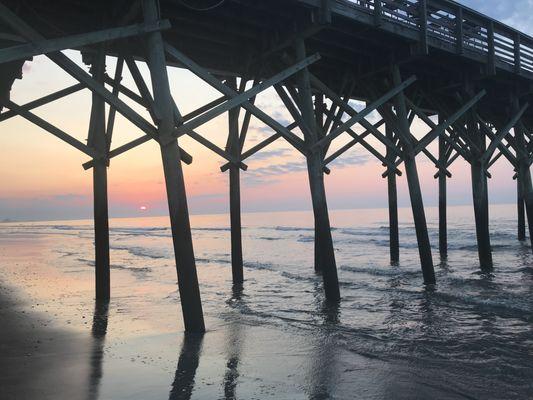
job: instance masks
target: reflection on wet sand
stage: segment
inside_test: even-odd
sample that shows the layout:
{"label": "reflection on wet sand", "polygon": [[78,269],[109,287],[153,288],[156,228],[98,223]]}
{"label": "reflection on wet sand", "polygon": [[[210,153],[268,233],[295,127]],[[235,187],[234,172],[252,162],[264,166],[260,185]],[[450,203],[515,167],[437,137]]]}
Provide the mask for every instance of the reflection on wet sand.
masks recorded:
{"label": "reflection on wet sand", "polygon": [[[237,381],[239,377],[239,372],[238,367],[242,349],[243,339],[244,341],[242,324],[237,321],[233,320],[228,327],[226,344],[227,342],[228,356],[228,360],[226,364],[226,371],[224,375],[223,387],[224,389],[224,400],[236,400],[236,395]],[[243,289],[241,285],[233,285],[233,291],[232,302],[235,306],[235,302],[242,302]]]}
{"label": "reflection on wet sand", "polygon": [[338,345],[335,333],[335,327],[339,324],[340,318],[340,314],[339,303],[325,301],[321,293],[319,285],[315,285],[315,300],[316,311],[321,320],[321,324],[314,335],[315,338],[310,356],[306,381],[308,386],[309,400],[315,400],[328,399],[332,397],[336,381],[339,375],[338,366]]}
{"label": "reflection on wet sand", "polygon": [[198,367],[199,363],[204,335],[202,334],[185,334],[183,340],[182,348],[180,354],[171,390],[169,394],[169,400],[188,400],[191,398],[194,388],[196,371]]}
{"label": "reflection on wet sand", "polygon": [[107,332],[109,308],[109,302],[96,302],[93,315],[92,330],[92,336],[93,340],[92,345],[90,363],[90,373],[88,385],[88,400],[97,400],[99,396],[99,390],[103,372],[103,364],[105,337]]}

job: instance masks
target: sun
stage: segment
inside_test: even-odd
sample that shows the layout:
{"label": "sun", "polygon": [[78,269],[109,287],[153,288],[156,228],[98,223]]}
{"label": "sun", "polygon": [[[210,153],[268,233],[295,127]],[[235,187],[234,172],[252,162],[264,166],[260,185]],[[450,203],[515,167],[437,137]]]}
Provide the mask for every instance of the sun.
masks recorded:
{"label": "sun", "polygon": [[141,205],[139,208],[140,211],[147,211],[148,209],[148,207],[144,205]]}

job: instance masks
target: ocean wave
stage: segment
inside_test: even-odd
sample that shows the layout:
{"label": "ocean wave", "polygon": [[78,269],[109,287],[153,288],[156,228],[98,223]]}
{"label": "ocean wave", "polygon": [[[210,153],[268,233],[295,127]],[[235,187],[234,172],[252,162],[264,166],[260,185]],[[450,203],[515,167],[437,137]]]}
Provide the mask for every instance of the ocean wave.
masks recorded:
{"label": "ocean wave", "polygon": [[128,272],[135,276],[139,279],[144,279],[149,274],[153,272],[152,268],[148,267],[137,267],[130,265],[131,266],[126,266],[118,264],[111,264],[109,269],[116,270],[126,271]]}
{"label": "ocean wave", "polygon": [[204,264],[209,264],[213,263],[222,264],[231,264],[231,259],[229,258],[206,258],[199,257],[195,258],[195,260],[197,263]]}
{"label": "ocean wave", "polygon": [[282,240],[285,238],[279,237],[271,237],[261,236],[259,237],[258,238],[258,239],[262,240],[273,241]]}
{"label": "ocean wave", "polygon": [[299,242],[305,243],[314,242],[315,238],[314,239],[314,234],[313,236],[309,235],[299,235],[298,239],[296,240]]}
{"label": "ocean wave", "polygon": [[530,321],[533,321],[533,314],[532,316],[533,305],[532,301],[525,296],[512,296],[508,294],[499,293],[498,297],[482,297],[471,294],[466,291],[448,292],[436,291],[433,296],[438,299],[445,301],[448,304],[452,304],[483,309],[491,313],[496,313],[496,311],[502,311],[505,313],[499,316],[509,316]]}
{"label": "ocean wave", "polygon": [[121,250],[126,251],[132,255],[139,257],[141,257],[153,259],[157,259],[170,258],[170,256],[166,254],[156,253],[153,249],[149,249],[144,247],[136,246],[120,246],[112,245],[111,248],[113,250]]}
{"label": "ocean wave", "polygon": [[518,269],[517,272],[518,272],[526,274],[533,275],[533,267],[529,266]]}
{"label": "ocean wave", "polygon": [[[278,226],[274,227],[263,227],[259,229],[270,229],[278,231],[287,232],[307,231],[314,231],[314,228],[303,227],[283,226]],[[333,227],[332,230],[334,229]]]}
{"label": "ocean wave", "polygon": [[[232,228],[228,227],[194,227],[190,229],[193,231],[207,231],[220,232],[218,231],[230,232]],[[245,227],[241,227],[242,230],[246,229]]]}
{"label": "ocean wave", "polygon": [[412,276],[421,274],[420,270],[410,270],[400,269],[392,267],[385,268],[380,266],[372,267],[357,267],[345,265],[341,265],[339,270],[355,273],[357,274],[362,273],[370,275],[379,276]]}

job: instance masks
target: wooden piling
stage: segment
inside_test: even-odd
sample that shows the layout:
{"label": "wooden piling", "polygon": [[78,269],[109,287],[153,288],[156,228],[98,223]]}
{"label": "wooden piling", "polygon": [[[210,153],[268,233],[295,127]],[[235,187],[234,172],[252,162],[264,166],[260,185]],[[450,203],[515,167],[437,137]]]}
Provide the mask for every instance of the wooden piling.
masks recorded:
{"label": "wooden piling", "polygon": [[[105,301],[110,299],[110,264],[109,241],[108,205],[107,182],[107,166],[106,159],[94,159],[93,178],[94,223],[95,245],[95,292],[96,300]],[[101,97],[93,93],[92,96],[92,104],[89,127],[89,135],[88,144],[101,154],[107,154],[106,124],[105,103]],[[92,61],[91,73],[96,81],[103,83],[105,68],[105,53],[101,47]]]}
{"label": "wooden piling", "polygon": [[[319,264],[318,268],[322,273],[326,299],[333,301],[340,300],[340,295],[336,264],[324,183],[323,162],[323,153],[321,149],[314,151],[309,151],[306,158],[307,166],[315,223],[315,245],[318,250]],[[313,109],[313,101],[309,75],[307,67],[297,74],[299,90],[299,101],[302,118],[309,130],[305,135],[305,141],[309,148],[318,141],[318,137],[315,113]],[[306,56],[305,44],[303,40],[298,40],[295,47],[297,60],[303,60]]]}
{"label": "wooden piling", "polygon": [[[229,168],[230,215],[231,231],[231,256],[233,285],[239,285],[243,283],[243,267],[242,244],[241,210],[240,195],[240,169],[239,165],[232,163]],[[239,130],[239,108],[232,108],[228,114],[229,129],[228,146],[227,151],[236,159],[240,159]],[[235,90],[237,89],[236,78],[230,78],[228,81],[229,86]]]}
{"label": "wooden piling", "polygon": [[518,223],[517,229],[518,233],[517,234],[519,241],[526,241],[525,213],[525,204],[523,190],[522,191],[523,184],[521,180],[520,174],[518,174],[517,179],[517,225]]}
{"label": "wooden piling", "polygon": [[[395,264],[399,263],[400,256],[399,251],[399,232],[398,213],[397,190],[396,175],[395,171],[390,168],[387,176],[388,184],[389,221],[390,259],[391,263]],[[394,164],[396,156],[388,147],[386,158],[393,164]],[[386,129],[386,135],[389,140],[394,142],[393,131],[387,124]]]}
{"label": "wooden piling", "polygon": [[486,201],[487,197],[487,180],[483,165],[477,161],[473,161],[471,164],[472,188],[477,240],[480,265],[483,270],[489,270],[493,267],[492,260],[492,254],[489,229],[489,220],[488,205]]}
{"label": "wooden piling", "polygon": [[[324,98],[323,94],[319,94],[315,96],[315,127],[317,134],[318,140],[322,139],[325,135],[323,128],[324,103],[323,102]],[[314,224],[314,268],[316,273],[318,274],[322,273],[322,265],[319,238],[320,237],[319,228],[315,217]]]}
{"label": "wooden piling", "polygon": [[[403,92],[400,92],[395,98],[395,107],[401,130],[398,134],[403,135],[404,149],[404,162],[413,215],[422,270],[425,284],[436,284],[430,241],[428,233],[425,213],[416,162],[411,137],[405,99]],[[395,66],[393,69],[393,80],[395,87],[401,84],[401,77],[399,67]]]}
{"label": "wooden piling", "polygon": [[[445,171],[441,169],[438,176],[439,196],[439,251],[441,259],[445,259],[447,256],[448,247],[447,238],[447,177]],[[447,147],[445,139],[442,134],[439,138],[439,163],[442,165],[446,165],[448,161],[447,156]],[[439,116],[439,124],[442,122]]]}
{"label": "wooden piling", "polygon": [[530,169],[527,161],[523,160],[522,165],[519,169],[520,178],[522,190],[524,194],[524,200],[527,218],[530,241],[532,252],[533,250],[533,187]]}
{"label": "wooden piling", "polygon": [[[185,328],[186,332],[204,332],[205,328],[192,240],[183,173],[180,158],[180,153],[176,139],[173,139],[174,119],[173,102],[170,91],[166,65],[163,40],[160,32],[154,32],[146,35],[148,63],[153,86],[154,104],[158,111],[160,119],[158,126],[158,130],[169,208],[170,219],[177,271],[180,297]],[[159,20],[159,5],[157,0],[143,0],[143,10],[145,22],[154,23]]]}
{"label": "wooden piling", "polygon": [[[471,168],[472,190],[475,219],[477,243],[480,266],[482,270],[490,271],[493,266],[489,227],[488,190],[487,184],[486,167],[479,156],[473,157],[470,164]],[[468,123],[468,132],[473,142],[476,143],[482,155],[486,148],[486,141],[484,136],[478,129],[477,123],[472,116]]]}
{"label": "wooden piling", "polygon": [[[517,167],[518,171],[517,180],[519,187],[519,193],[522,195],[526,213],[531,246],[533,252],[533,187],[529,163],[529,160],[525,156],[518,152],[517,157],[518,164]],[[514,128],[515,139],[517,146],[522,149],[526,148],[525,143],[525,136],[524,127],[521,121],[519,121]],[[517,111],[520,107],[518,97],[515,97],[513,101],[512,108],[513,113]],[[525,215],[523,218],[524,226],[525,228]],[[524,233],[524,240],[525,238],[525,231]]]}

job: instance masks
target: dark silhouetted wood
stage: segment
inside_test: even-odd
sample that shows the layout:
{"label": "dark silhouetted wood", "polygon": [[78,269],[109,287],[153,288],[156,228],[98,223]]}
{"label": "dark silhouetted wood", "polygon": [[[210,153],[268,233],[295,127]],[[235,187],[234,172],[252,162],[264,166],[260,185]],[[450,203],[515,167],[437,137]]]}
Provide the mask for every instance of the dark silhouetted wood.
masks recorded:
{"label": "dark silhouetted wood", "polygon": [[488,191],[486,171],[486,166],[481,157],[486,148],[486,143],[485,136],[481,134],[475,119],[471,117],[468,124],[468,134],[477,147],[478,151],[475,151],[475,155],[470,164],[471,168],[472,190],[478,251],[481,270],[491,270],[493,266],[489,227]]}
{"label": "dark silhouetted wood", "polygon": [[[242,230],[241,223],[240,175],[240,169],[238,165],[230,164],[229,171],[230,212],[231,234],[231,250],[232,272],[233,283],[237,285],[242,284],[243,280]],[[240,158],[239,131],[239,109],[234,107],[228,114],[229,129],[228,146],[229,147],[225,150],[237,160]],[[228,83],[232,89],[237,90],[236,78],[229,78]]]}
{"label": "dark silhouetted wood", "polygon": [[[419,254],[425,284],[435,284],[435,276],[430,242],[428,233],[424,207],[413,145],[411,141],[409,124],[405,100],[403,91],[395,97],[395,107],[399,124],[398,134],[403,142],[404,150],[404,157],[405,169],[408,185],[418,245]],[[393,70],[393,79],[395,87],[401,84],[401,77],[399,68],[396,66]]]}
{"label": "dark silhouetted wood", "polygon": [[[148,61],[153,88],[155,106],[158,110],[160,118],[158,129],[159,138],[162,142],[161,151],[169,208],[173,242],[176,261],[179,290],[185,328],[186,332],[204,332],[205,328],[192,240],[185,187],[179,151],[176,139],[172,137],[174,130],[174,117],[173,102],[170,91],[168,79],[163,41],[159,31],[146,35]],[[143,7],[145,22],[153,22],[159,20],[158,5],[157,0],[143,0]]]}
{"label": "dark silhouetted wood", "polygon": [[[107,164],[105,159],[94,160],[93,177],[94,225],[95,243],[95,276],[96,300],[109,300],[110,296],[110,265],[109,242],[108,204],[107,185]],[[106,123],[105,104],[102,98],[93,93],[92,98],[92,105],[89,129],[89,143],[94,149],[102,154],[107,153]],[[104,49],[100,48],[98,52],[94,57],[91,69],[92,74],[95,80],[102,83],[105,70],[105,56]]]}
{"label": "dark silhouetted wood", "polygon": [[[306,158],[312,201],[315,225],[315,244],[318,248],[319,265],[314,268],[322,272],[325,293],[327,300],[336,301],[340,299],[340,295],[335,257],[326,197],[323,168],[323,151],[318,148],[309,152]],[[300,107],[303,120],[309,129],[308,135],[304,135],[306,143],[309,148],[318,142],[318,136],[309,75],[307,69],[303,69],[298,75]],[[302,60],[306,57],[305,45],[303,41],[297,41],[295,48],[297,59]]]}
{"label": "dark silhouetted wood", "polygon": [[[392,264],[396,264],[400,261],[399,238],[398,205],[397,194],[396,174],[389,170],[389,174],[387,175],[388,187],[389,226],[390,258]],[[386,125],[386,135],[392,142],[394,139],[392,129]],[[387,157],[392,165],[394,163],[395,155],[387,148]]]}
{"label": "dark silhouetted wood", "polygon": [[[438,178],[439,196],[439,250],[441,258],[446,258],[448,250],[447,235],[447,177],[443,170],[439,170]],[[448,150],[446,141],[444,136],[439,136],[439,162],[446,165],[448,161],[447,150]]]}
{"label": "dark silhouetted wood", "polygon": [[517,177],[517,208],[518,230],[518,241],[522,241],[526,240],[525,204],[523,190],[523,185],[522,180],[519,173]]}

